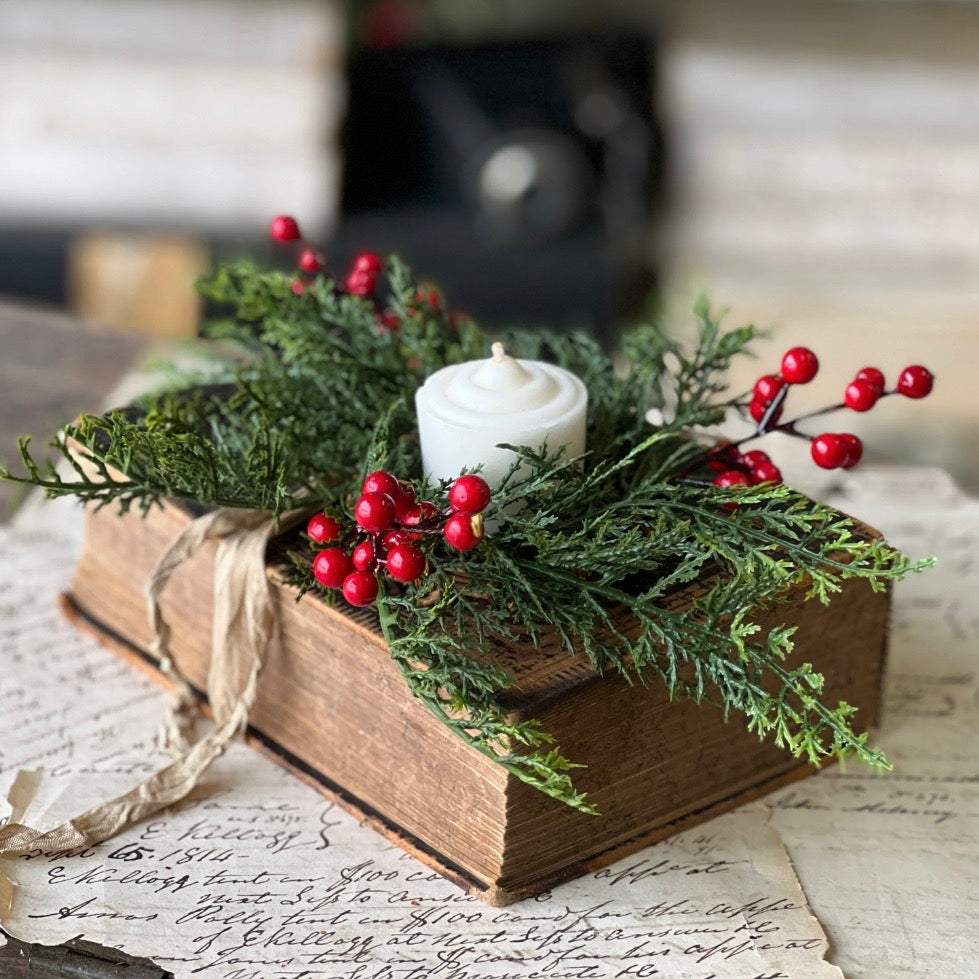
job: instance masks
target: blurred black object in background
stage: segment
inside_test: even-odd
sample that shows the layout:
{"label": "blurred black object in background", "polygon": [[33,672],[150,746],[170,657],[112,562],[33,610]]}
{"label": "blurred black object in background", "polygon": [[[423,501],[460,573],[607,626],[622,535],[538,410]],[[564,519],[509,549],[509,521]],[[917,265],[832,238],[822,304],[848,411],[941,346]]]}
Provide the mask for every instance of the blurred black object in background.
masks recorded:
{"label": "blurred black object in background", "polygon": [[[479,34],[450,44],[438,30],[385,37],[383,46],[355,45],[346,68],[348,93],[341,155],[343,182],[337,209],[335,148],[325,145],[312,151],[324,161],[322,178],[299,182],[321,205],[319,215],[339,213],[326,248],[330,269],[341,276],[356,251],[399,252],[420,276],[440,283],[453,305],[491,326],[516,322],[601,327],[636,312],[653,284],[649,240],[652,214],[662,172],[659,130],[653,115],[653,58],[646,28],[569,35],[553,24],[493,41]],[[145,211],[136,203],[123,214],[115,201],[86,198],[85,183],[103,172],[97,154],[127,138],[125,128],[114,136],[92,134],[94,150],[81,137],[75,156],[90,161],[93,170],[76,177],[85,208],[0,221],[0,294],[71,307],[84,317],[144,329],[128,302],[81,305],[75,284],[88,276],[84,244],[94,233],[153,238],[171,232],[211,250],[221,260],[249,253],[261,260],[290,261],[269,247],[265,226],[230,207],[225,221],[194,211],[182,197]],[[193,129],[166,131],[174,158],[202,167],[201,187],[227,167],[261,165],[247,153],[248,138],[265,138],[257,122],[244,133],[196,153]],[[128,296],[135,274],[118,249],[107,247],[95,256],[104,273],[83,292],[97,294],[107,282]],[[321,65],[297,84],[322,85],[337,103],[340,78]],[[296,189],[268,164],[267,179],[285,210]],[[56,106],[45,111],[63,127],[81,126],[70,109],[59,115]],[[301,211],[295,216],[315,240],[317,221]],[[189,289],[190,275],[160,285],[171,291]],[[307,120],[289,127],[292,149]],[[133,202],[147,192],[134,173]],[[132,161],[151,151],[135,140]],[[114,79],[124,88],[127,68],[123,63]],[[105,90],[109,103],[94,114],[113,110],[112,89]],[[161,101],[176,95],[168,89],[159,92]],[[56,149],[59,130],[54,127],[50,140]],[[219,128],[216,115],[206,125]]]}
{"label": "blurred black object in background", "polygon": [[344,184],[339,229],[327,252],[338,270],[353,252],[367,248],[399,252],[420,274],[435,277],[453,302],[483,322],[607,323],[636,310],[653,284],[648,243],[651,216],[661,176],[661,141],[653,110],[653,61],[648,37],[637,32],[610,35],[358,51],[352,58],[344,153]]}
{"label": "blurred black object in background", "polygon": [[72,232],[59,229],[39,229],[16,226],[0,225],[0,296],[14,297],[63,307],[66,302],[66,269]]}

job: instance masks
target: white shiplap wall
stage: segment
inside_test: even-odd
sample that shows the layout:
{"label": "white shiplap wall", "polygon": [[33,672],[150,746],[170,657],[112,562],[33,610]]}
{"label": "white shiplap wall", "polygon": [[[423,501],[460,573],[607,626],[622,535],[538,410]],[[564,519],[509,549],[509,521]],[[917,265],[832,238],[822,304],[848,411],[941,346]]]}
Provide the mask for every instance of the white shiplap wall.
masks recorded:
{"label": "white shiplap wall", "polygon": [[[973,447],[979,419],[979,388],[974,379],[979,360],[979,6],[929,18],[925,5],[814,3],[794,22],[790,14],[777,21],[777,38],[766,36],[774,5],[751,2],[738,6],[740,22],[729,5],[697,2],[704,14],[689,17],[665,49],[661,67],[662,105],[668,119],[674,204],[657,243],[671,296],[686,296],[700,287],[731,310],[730,321],[770,323],[779,329],[760,364],[746,365],[737,383],[745,388],[789,346],[802,342],[820,351],[825,366],[819,383],[794,395],[794,406],[815,407],[837,397],[857,367],[878,363],[892,378],[907,362],[927,362],[940,378],[934,397],[921,405],[896,397],[864,416],[845,412],[829,424],[851,428],[879,448],[906,459],[948,465],[959,477],[979,485],[979,467]],[[971,58],[962,46],[970,30],[975,41]]]}
{"label": "white shiplap wall", "polygon": [[776,52],[763,55],[683,44],[669,53],[669,100],[682,219],[672,228],[672,243],[681,261],[687,255],[771,274],[777,270],[800,276],[830,273],[847,281],[912,276],[921,280],[960,276],[966,267],[979,267],[979,52],[975,68],[898,64],[861,64],[846,60]]}
{"label": "white shiplap wall", "polygon": [[310,228],[326,229],[335,216],[340,168],[337,139],[343,108],[343,28],[338,4],[307,0],[8,0],[0,4],[0,214],[5,222],[161,224],[166,226],[237,230],[264,226],[270,213],[294,210]]}

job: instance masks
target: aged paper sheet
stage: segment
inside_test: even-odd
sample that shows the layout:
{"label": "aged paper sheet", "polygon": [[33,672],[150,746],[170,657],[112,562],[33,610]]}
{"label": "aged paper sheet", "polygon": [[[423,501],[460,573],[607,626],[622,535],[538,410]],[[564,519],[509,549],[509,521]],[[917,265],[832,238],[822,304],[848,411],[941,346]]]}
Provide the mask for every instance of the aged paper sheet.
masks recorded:
{"label": "aged paper sheet", "polygon": [[798,872],[810,904],[831,940],[834,961],[848,977],[962,977],[979,975],[979,603],[979,500],[965,498],[940,472],[868,471],[831,497],[842,510],[860,515],[913,556],[937,555],[939,567],[897,585],[880,741],[895,771],[883,778],[856,766],[823,772],[765,800],[773,809],[771,825],[778,830]]}
{"label": "aged paper sheet", "polygon": [[[908,976],[973,977],[979,952],[976,893],[979,812],[975,656],[979,616],[966,601],[979,573],[970,556],[979,528],[979,505],[964,500],[936,476],[890,476],[877,485],[871,477],[839,497],[837,503],[870,519],[913,553],[938,552],[944,566],[898,590],[885,722],[880,739],[898,769],[893,776],[875,777],[858,768],[827,772],[533,900],[499,910],[480,905],[243,745],[234,745],[188,802],[106,844],[78,853],[39,853],[0,867],[14,883],[6,928],[20,939],[51,944],[79,936],[152,958],[179,977],[201,975],[224,979],[414,979],[675,977],[682,979],[807,979]],[[152,741],[164,698],[155,686],[61,620],[53,603],[70,570],[72,545],[38,528],[0,534],[0,789],[33,825],[47,827],[134,783],[161,763]]]}

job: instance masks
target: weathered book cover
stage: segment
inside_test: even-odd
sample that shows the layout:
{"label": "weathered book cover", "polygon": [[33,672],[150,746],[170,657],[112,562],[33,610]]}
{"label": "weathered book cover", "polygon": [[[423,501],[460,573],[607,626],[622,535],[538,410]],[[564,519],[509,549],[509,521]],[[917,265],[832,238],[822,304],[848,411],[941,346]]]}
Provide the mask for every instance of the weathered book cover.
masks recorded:
{"label": "weathered book cover", "polygon": [[[661,684],[637,689],[619,675],[598,676],[583,658],[570,657],[558,646],[500,646],[498,658],[517,678],[506,705],[519,716],[538,718],[570,759],[584,765],[575,778],[602,815],[584,815],[530,788],[453,735],[411,695],[387,651],[372,611],[332,608],[310,593],[300,603],[283,581],[274,543],[267,568],[281,625],[261,678],[247,736],[257,747],[483,900],[500,905],[538,893],[809,773],[811,767],[745,730],[739,716],[726,721],[718,708],[670,700]],[[160,677],[146,651],[150,638],[142,586],[161,551],[193,516],[186,508],[170,503],[143,519],[137,514],[89,513],[86,545],[64,606],[70,615],[120,652]],[[803,601],[801,590],[759,622],[798,626],[793,661],[810,663],[827,677],[826,697],[858,705],[865,727],[877,721],[890,599],[861,581],[848,581],[829,606]],[[161,603],[172,630],[171,649],[176,663],[199,691],[205,689],[209,656],[214,544],[207,546],[175,573]],[[677,608],[690,603],[705,587],[696,582],[672,595]]]}

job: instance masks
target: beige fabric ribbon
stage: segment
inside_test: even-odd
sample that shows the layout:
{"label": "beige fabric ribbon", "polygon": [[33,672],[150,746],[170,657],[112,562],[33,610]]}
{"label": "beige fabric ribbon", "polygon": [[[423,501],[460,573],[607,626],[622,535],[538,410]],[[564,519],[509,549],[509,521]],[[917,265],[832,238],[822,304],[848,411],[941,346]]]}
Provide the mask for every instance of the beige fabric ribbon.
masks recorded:
{"label": "beige fabric ribbon", "polygon": [[[161,726],[160,743],[176,757],[173,762],[129,791],[45,832],[13,820],[0,828],[0,857],[18,856],[35,849],[52,850],[83,848],[106,840],[123,829],[188,796],[206,770],[245,726],[255,699],[258,678],[275,624],[275,614],[265,570],[265,548],[274,529],[294,523],[309,511],[292,511],[277,522],[267,510],[217,509],[193,521],[173,540],[154,568],[146,588],[150,623],[155,637],[150,652],[159,659],[161,670],[176,683],[176,692]],[[196,696],[171,659],[169,651],[170,629],[160,610],[159,599],[172,573],[208,540],[221,539],[215,562],[212,656],[208,676],[208,693],[216,725],[195,743],[189,737],[196,714]]]}

